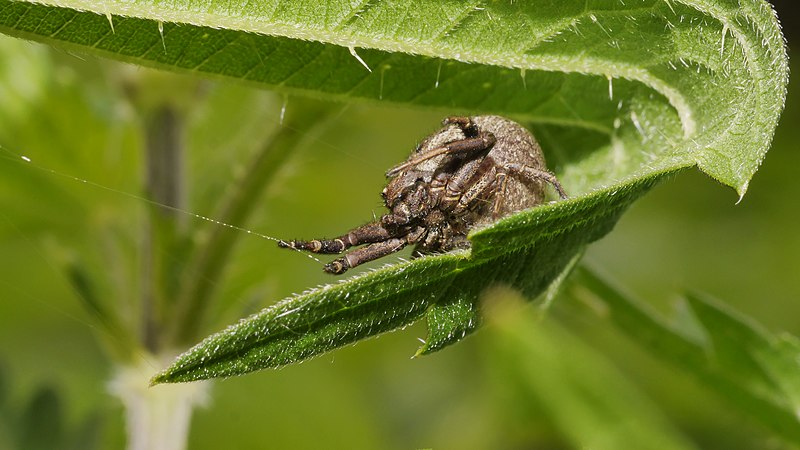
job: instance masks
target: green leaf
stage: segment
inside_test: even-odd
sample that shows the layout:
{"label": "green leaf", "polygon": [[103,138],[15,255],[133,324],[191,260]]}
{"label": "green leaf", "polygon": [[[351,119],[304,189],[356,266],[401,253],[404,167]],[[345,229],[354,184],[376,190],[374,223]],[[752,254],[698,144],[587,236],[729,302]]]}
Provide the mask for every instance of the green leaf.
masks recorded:
{"label": "green leaf", "polygon": [[60,397],[56,391],[50,388],[41,388],[34,395],[27,407],[20,426],[20,448],[45,450],[54,448],[63,438],[63,415]]}
{"label": "green leaf", "polygon": [[288,299],[211,338],[182,357],[156,381],[177,381],[229,375],[290,363],[427,317],[431,334],[420,354],[438,349],[473,331],[481,320],[474,299],[486,287],[501,282],[518,288],[531,298],[541,293],[583,246],[607,233],[625,208],[666,175],[694,165],[743,195],[769,146],[783,104],[788,71],[783,39],[771,6],[764,0],[697,0],[472,2],[411,0],[347,2],[262,1],[236,4],[179,0],[167,3],[148,0],[94,2],[59,0],[57,6],[0,0],[0,32],[150,66],[245,82],[291,93],[300,93],[332,99],[374,101],[442,110],[444,115],[458,112],[503,114],[532,124],[553,168],[573,199],[524,212],[471,235],[473,251],[427,258],[386,268]]}
{"label": "green leaf", "polygon": [[[604,132],[612,138],[615,157],[627,159],[620,171],[601,178],[606,182],[624,178],[644,163],[661,167],[694,164],[742,194],[766,151],[784,100],[788,72],[783,39],[771,8],[766,1],[643,0],[625,3],[614,0],[502,2],[375,1],[349,2],[264,1],[235,4],[180,0],[164,3],[150,0],[91,2],[83,0],[59,0],[55,5],[0,1],[0,32],[148,65],[235,79],[293,92],[304,92],[336,98],[359,98],[457,110],[492,111],[536,121],[584,127]],[[356,58],[348,49],[360,48]],[[367,72],[359,59],[374,69]],[[669,156],[669,162],[653,156]],[[578,185],[580,193],[590,186]]]}
{"label": "green leaf", "polygon": [[[167,370],[154,378],[153,382],[186,381],[240,374],[268,367],[279,367],[384,332],[409,325],[427,313],[430,335],[418,354],[430,353],[458,340],[475,329],[480,323],[475,304],[477,296],[486,286],[500,283],[518,287],[529,298],[538,295],[570,264],[573,255],[588,243],[602,236],[612,227],[625,207],[660,178],[655,176],[616,189],[600,191],[587,195],[584,200],[572,200],[546,205],[506,219],[472,235],[473,249],[393,265],[287,299],[250,317],[207,339],[184,354]],[[505,251],[490,251],[491,248],[509,249]],[[574,216],[588,219],[575,221]]]}
{"label": "green leaf", "polygon": [[787,334],[775,335],[718,302],[705,296],[694,294],[686,296],[695,330],[679,321],[672,325],[658,315],[646,304],[624,293],[590,270],[583,268],[578,272],[576,294],[577,298],[586,298],[587,294],[604,305],[602,317],[609,319],[620,331],[647,348],[654,354],[682,368],[695,376],[705,387],[716,392],[795,444],[800,444],[800,418],[797,413],[800,409],[800,343],[796,337]]}

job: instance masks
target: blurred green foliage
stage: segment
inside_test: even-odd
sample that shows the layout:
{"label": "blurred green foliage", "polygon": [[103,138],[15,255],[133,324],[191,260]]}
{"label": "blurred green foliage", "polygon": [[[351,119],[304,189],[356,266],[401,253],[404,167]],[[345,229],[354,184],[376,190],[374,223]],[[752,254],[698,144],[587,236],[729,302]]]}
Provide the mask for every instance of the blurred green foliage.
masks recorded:
{"label": "blurred green foliage", "polygon": [[[146,206],[141,197],[141,118],[125,99],[126,78],[140,69],[88,59],[3,37],[0,41],[0,145],[0,299],[0,357],[8,368],[2,379],[3,404],[25,405],[45,385],[55,388],[65,425],[76,428],[100,412],[107,413],[100,448],[123,447],[121,408],[105,391],[110,372],[101,342],[121,338],[97,322],[81,304],[87,298],[71,286],[64,267],[80,267],[97,296],[132,307],[137,290],[138,241]],[[294,366],[219,382],[213,387],[213,405],[196,413],[189,444],[192,449],[232,447],[318,448],[321,441],[329,448],[567,448],[574,444],[551,404],[529,395],[523,382],[509,382],[506,358],[482,333],[434,357],[409,360],[424,329],[416,326]],[[663,311],[672,314],[678,294],[686,288],[712,293],[769,328],[800,334],[800,286],[796,281],[800,248],[797,180],[800,102],[795,82],[773,146],[744,200],[694,171],[669,180],[637,203],[608,237],[588,249],[587,260]],[[288,237],[333,234],[380,211],[379,193],[385,168],[404,158],[416,137],[424,136],[441,117],[434,113],[355,105],[348,107],[288,160],[267,190],[247,227],[273,236]],[[579,371],[596,382],[570,392],[571,398],[591,404],[600,388],[604,399],[618,394],[638,399],[623,406],[655,416],[654,423],[671,422],[669,431],[705,449],[782,447],[775,437],[715,395],[701,389],[690,376],[665,365],[591,316],[575,314],[555,301],[550,325],[541,328],[542,352],[558,344],[561,355],[588,355]],[[284,97],[240,86],[203,83],[204,97],[188,114],[188,170],[191,186],[188,210],[213,217],[213,206],[280,118]],[[236,243],[230,264],[217,287],[221,307],[213,312],[212,331],[261,306],[263,299],[276,299],[330,280],[305,256],[281,252],[272,243],[245,235]],[[557,373],[540,390],[565,388]],[[7,423],[0,427],[0,443],[11,441]],[[565,339],[560,323],[579,334]],[[72,176],[93,181],[103,188],[76,181]]]}

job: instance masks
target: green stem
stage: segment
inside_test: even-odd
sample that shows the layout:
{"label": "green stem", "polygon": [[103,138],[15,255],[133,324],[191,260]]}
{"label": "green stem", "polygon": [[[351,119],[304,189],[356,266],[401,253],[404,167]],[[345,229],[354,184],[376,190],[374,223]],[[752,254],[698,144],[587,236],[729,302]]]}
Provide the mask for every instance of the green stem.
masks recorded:
{"label": "green stem", "polygon": [[183,119],[176,108],[168,104],[163,104],[156,108],[146,116],[146,190],[151,200],[162,206],[153,206],[150,210],[148,226],[145,233],[142,284],[142,341],[145,348],[151,352],[157,353],[165,314],[163,309],[167,299],[173,298],[174,286],[173,266],[162,258],[164,248],[171,248],[176,244],[180,235],[183,217],[178,214],[175,208],[184,209],[184,170],[182,132]]}
{"label": "green stem", "polygon": [[148,382],[154,366],[163,364],[172,359],[173,355],[169,353],[151,360],[143,359],[136,363],[129,365],[118,366],[109,386],[111,393],[120,399],[124,406],[126,423],[127,445],[129,450],[184,450],[187,445],[192,412],[194,408],[207,402],[210,382],[175,384],[150,388]]}

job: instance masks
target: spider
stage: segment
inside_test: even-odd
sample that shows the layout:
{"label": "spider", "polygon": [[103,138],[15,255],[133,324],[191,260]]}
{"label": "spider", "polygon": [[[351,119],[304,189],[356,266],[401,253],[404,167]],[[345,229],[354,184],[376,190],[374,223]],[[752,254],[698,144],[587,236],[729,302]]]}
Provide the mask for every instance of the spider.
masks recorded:
{"label": "spider", "polygon": [[470,247],[467,234],[475,227],[487,224],[515,212],[542,204],[545,198],[545,184],[551,184],[562,200],[568,197],[555,176],[547,171],[541,149],[531,133],[514,121],[498,116],[487,115],[470,117],[449,117],[443,120],[443,128],[424,139],[406,161],[385,173],[389,180],[381,194],[389,212],[377,220],[358,227],[335,239],[280,241],[278,246],[327,254],[340,254],[351,247],[367,244],[325,265],[323,270],[332,274],[341,274],[354,267],[396,252],[408,245],[415,245],[414,256]]}

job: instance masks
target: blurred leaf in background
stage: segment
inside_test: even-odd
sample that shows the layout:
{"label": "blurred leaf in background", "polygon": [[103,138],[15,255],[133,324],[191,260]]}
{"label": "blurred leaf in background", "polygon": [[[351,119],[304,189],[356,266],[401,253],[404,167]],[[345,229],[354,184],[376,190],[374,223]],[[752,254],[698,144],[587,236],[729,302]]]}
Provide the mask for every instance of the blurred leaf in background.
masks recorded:
{"label": "blurred leaf in background", "polygon": [[102,422],[99,413],[90,414],[82,423],[76,424],[68,423],[64,415],[64,405],[58,391],[48,387],[38,387],[28,399],[13,398],[9,395],[15,386],[14,380],[9,377],[4,365],[0,362],[0,436],[0,447],[10,449],[20,449],[43,450],[58,448],[65,449],[82,449],[91,450],[99,447],[99,439]]}

